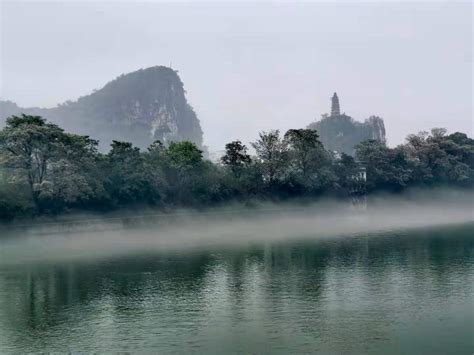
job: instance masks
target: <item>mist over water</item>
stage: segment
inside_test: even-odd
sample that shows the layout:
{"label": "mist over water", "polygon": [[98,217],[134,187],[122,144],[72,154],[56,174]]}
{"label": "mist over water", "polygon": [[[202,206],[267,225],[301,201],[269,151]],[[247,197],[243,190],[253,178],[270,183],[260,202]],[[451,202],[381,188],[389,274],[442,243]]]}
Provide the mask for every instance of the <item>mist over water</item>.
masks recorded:
{"label": "mist over water", "polygon": [[[20,264],[0,263],[0,353],[56,352],[65,353],[157,353],[191,352],[204,353],[281,353],[448,354],[468,354],[474,349],[472,330],[474,326],[474,249],[471,225],[424,228],[408,231],[375,232],[369,235],[317,238],[302,240],[294,233],[271,243],[269,236],[259,245],[245,244],[169,250],[156,247],[124,255],[125,244],[113,255],[86,247],[75,260],[71,251],[77,244],[61,247],[67,253],[61,258],[57,249],[37,263],[30,259]],[[37,255],[47,252],[45,248],[36,250]],[[106,243],[109,252],[112,241]]]}
{"label": "mist over water", "polygon": [[346,202],[326,200],[304,205],[265,205],[249,208],[240,207],[215,209],[198,212],[189,210],[166,214],[153,212],[132,214],[109,218],[79,217],[60,222],[52,222],[29,226],[17,225],[1,230],[4,238],[0,238],[0,265],[24,264],[29,262],[92,259],[153,251],[205,249],[218,246],[245,247],[249,245],[287,241],[310,240],[371,234],[397,230],[469,223],[474,221],[474,193],[467,191],[434,190],[429,193],[413,193],[401,196],[380,196],[370,199],[366,206],[355,207]]}
{"label": "mist over water", "polygon": [[266,205],[246,209],[240,206],[196,212],[188,210],[169,214],[146,211],[106,218],[95,216],[75,216],[65,220],[27,226],[18,224],[3,228],[0,240],[0,353],[56,352],[129,352],[160,353],[187,352],[210,353],[340,353],[397,354],[470,353],[474,347],[472,332],[474,328],[474,222],[472,193],[453,191],[434,191],[428,194],[414,193],[400,197],[381,196],[369,200],[365,209],[329,199],[312,204]]}

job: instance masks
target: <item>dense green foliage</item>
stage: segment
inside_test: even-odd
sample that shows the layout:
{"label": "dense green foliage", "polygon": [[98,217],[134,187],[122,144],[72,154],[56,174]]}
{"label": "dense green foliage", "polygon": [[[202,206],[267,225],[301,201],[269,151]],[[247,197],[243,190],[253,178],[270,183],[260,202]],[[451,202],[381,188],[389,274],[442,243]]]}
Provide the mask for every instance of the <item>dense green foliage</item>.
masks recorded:
{"label": "dense green foliage", "polygon": [[[87,137],[67,133],[62,129],[38,116],[11,116],[0,134],[0,219],[9,219],[19,216],[30,216],[44,214],[55,214],[70,210],[106,210],[147,206],[162,207],[195,207],[235,201],[243,202],[257,199],[276,200],[291,198],[313,197],[323,194],[343,196],[380,191],[398,191],[411,186],[442,186],[472,187],[474,180],[474,140],[459,132],[448,135],[444,129],[433,129],[430,134],[425,132],[409,136],[405,144],[392,149],[377,140],[364,141],[356,147],[356,159],[346,154],[338,156],[325,149],[316,131],[309,129],[291,129],[282,136],[278,130],[260,133],[259,138],[252,145],[256,156],[250,156],[245,145],[237,140],[226,145],[226,152],[218,165],[205,160],[202,151],[190,141],[174,142],[166,145],[156,140],[145,152],[127,142],[113,141],[110,151],[106,155],[97,151],[98,142]],[[366,168],[367,182],[362,178],[361,170]]]}

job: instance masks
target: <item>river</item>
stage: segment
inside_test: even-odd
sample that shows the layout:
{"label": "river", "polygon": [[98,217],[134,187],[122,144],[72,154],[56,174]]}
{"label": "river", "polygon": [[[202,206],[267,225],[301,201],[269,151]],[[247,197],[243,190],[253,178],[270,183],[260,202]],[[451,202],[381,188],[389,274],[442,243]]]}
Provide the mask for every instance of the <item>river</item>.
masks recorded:
{"label": "river", "polygon": [[474,347],[474,251],[473,223],[461,225],[345,235],[315,240],[281,240],[188,249],[142,250],[127,254],[71,259],[56,258],[18,263],[0,262],[0,353],[56,352],[89,353],[120,352],[139,353],[299,353],[472,354]]}

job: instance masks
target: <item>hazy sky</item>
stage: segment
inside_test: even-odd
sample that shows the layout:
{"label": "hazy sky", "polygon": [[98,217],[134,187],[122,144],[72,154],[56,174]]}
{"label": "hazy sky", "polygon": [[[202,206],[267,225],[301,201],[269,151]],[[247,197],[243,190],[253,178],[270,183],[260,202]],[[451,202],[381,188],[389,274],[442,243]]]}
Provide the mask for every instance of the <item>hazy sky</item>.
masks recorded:
{"label": "hazy sky", "polygon": [[14,101],[23,106],[49,106],[87,94],[123,73],[155,65],[169,65],[178,70],[187,92],[188,100],[195,109],[203,126],[205,143],[212,149],[222,149],[226,142],[239,138],[246,142],[254,139],[258,131],[276,128],[283,130],[305,126],[329,111],[330,97],[335,90],[339,93],[342,111],[360,120],[374,114],[384,117],[390,145],[400,144],[408,133],[440,126],[473,134],[472,63],[472,27],[473,7],[469,1],[453,3],[434,2],[282,3],[215,3],[101,2],[6,2],[1,0],[0,97]]}

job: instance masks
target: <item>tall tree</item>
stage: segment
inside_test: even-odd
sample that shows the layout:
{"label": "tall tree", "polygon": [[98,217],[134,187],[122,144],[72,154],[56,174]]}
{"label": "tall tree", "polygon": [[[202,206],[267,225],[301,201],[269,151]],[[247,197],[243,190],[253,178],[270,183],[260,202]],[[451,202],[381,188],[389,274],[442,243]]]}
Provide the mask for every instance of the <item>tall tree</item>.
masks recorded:
{"label": "tall tree", "polygon": [[19,178],[24,178],[28,185],[32,201],[38,210],[43,209],[58,209],[92,194],[89,184],[92,180],[85,177],[86,173],[92,169],[96,150],[97,142],[86,137],[68,134],[56,125],[47,122],[42,117],[23,115],[8,117],[6,126],[0,133],[0,148],[5,155],[3,164],[9,166]]}
{"label": "tall tree", "polygon": [[171,142],[167,149],[167,154],[169,161],[169,167],[167,171],[167,176],[170,186],[170,194],[174,199],[173,204],[183,204],[194,205],[207,199],[207,188],[213,184],[207,185],[210,170],[210,166],[203,161],[203,152],[193,143],[186,140],[181,142]]}
{"label": "tall tree", "polygon": [[57,157],[61,149],[61,141],[64,135],[63,130],[54,124],[48,123],[42,118],[38,116],[31,116],[23,115],[21,116],[13,116],[7,119],[6,126],[0,135],[0,144],[3,150],[9,154],[8,164],[12,167],[23,172],[27,181],[33,201],[38,205],[38,200],[42,185],[46,177],[48,165],[53,159]]}
{"label": "tall tree", "polygon": [[51,210],[60,210],[68,206],[73,206],[77,204],[82,204],[90,200],[94,200],[101,197],[104,193],[103,184],[103,177],[100,173],[98,166],[99,156],[97,150],[98,142],[86,136],[79,136],[71,134],[65,134],[62,138],[62,148],[60,153],[50,165],[48,177],[48,182],[42,190],[40,195],[43,205],[47,200]]}
{"label": "tall tree", "polygon": [[279,130],[272,130],[268,132],[261,132],[259,135],[259,139],[255,142],[251,143],[256,152],[258,158],[262,169],[264,181],[265,181],[270,185],[272,185],[280,179],[284,177],[288,161],[288,146],[286,141],[281,139],[280,136]]}
{"label": "tall tree", "polygon": [[107,155],[107,163],[105,167],[107,170],[107,177],[105,185],[113,202],[118,205],[151,202],[155,200],[155,192],[150,187],[150,182],[144,168],[144,160],[139,149],[128,142],[113,141],[111,145],[111,149]]}
{"label": "tall tree", "polygon": [[232,172],[235,177],[240,177],[242,171],[244,167],[248,166],[251,161],[250,155],[247,154],[247,146],[243,145],[241,141],[237,140],[226,144],[225,149],[226,153],[221,159],[222,163],[230,168]]}
{"label": "tall tree", "polygon": [[183,141],[181,142],[171,142],[168,148],[168,153],[171,163],[180,170],[184,170],[197,167],[201,163],[203,159],[203,152],[193,143],[189,141]]}
{"label": "tall tree", "polygon": [[293,164],[297,171],[301,173],[304,178],[307,178],[311,171],[324,156],[324,149],[322,143],[318,140],[319,137],[316,130],[308,129],[291,129],[286,132],[284,137],[290,149],[290,157]]}

